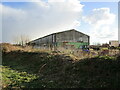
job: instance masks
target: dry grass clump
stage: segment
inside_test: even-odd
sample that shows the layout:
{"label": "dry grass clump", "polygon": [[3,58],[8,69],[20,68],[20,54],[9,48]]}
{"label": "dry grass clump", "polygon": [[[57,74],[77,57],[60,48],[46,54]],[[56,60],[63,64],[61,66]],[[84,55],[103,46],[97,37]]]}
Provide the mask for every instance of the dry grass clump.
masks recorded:
{"label": "dry grass clump", "polygon": [[[120,85],[120,57],[106,56],[99,56],[92,58],[83,59],[76,61],[72,59],[69,55],[61,53],[60,54],[56,51],[51,52],[51,54],[46,52],[20,52],[12,51],[14,52],[3,53],[3,66],[6,68],[4,68],[2,73],[4,76],[3,78],[4,82],[3,82],[7,87],[4,88],[12,88],[17,87],[23,89],[20,87],[31,88],[82,88],[103,88],[107,87],[114,88],[116,87],[117,89]],[[31,75],[37,75],[38,78],[34,78],[34,76],[29,76]],[[27,72],[23,74],[22,72]]]}
{"label": "dry grass clump", "polygon": [[96,51],[98,50],[93,50],[85,51],[78,49],[69,49],[71,48],[67,49],[60,47],[57,48],[56,51],[54,51],[47,49],[41,48],[43,49],[39,48],[33,48],[29,46],[21,47],[23,46],[17,46],[7,43],[3,43],[1,44],[0,44],[2,52],[8,52],[15,51],[30,52],[46,52],[50,54],[55,54],[53,55],[58,54],[64,54],[71,57],[73,60],[78,60],[88,58],[92,58],[98,56],[106,56],[106,55],[110,56],[119,55],[120,54],[120,50],[116,49],[106,49],[106,48]]}
{"label": "dry grass clump", "polygon": [[21,46],[13,45],[9,43],[1,43],[0,46],[1,48],[0,49],[2,52],[6,52],[17,51],[21,51],[34,52],[36,50],[32,48],[33,47],[27,46],[23,46],[25,47]]}
{"label": "dry grass clump", "polygon": [[19,46],[13,46],[12,44],[6,43],[2,43],[0,44],[1,50],[1,51],[6,52],[16,51],[18,50],[22,50],[24,49]]}
{"label": "dry grass clump", "polygon": [[73,58],[74,60],[79,59],[77,60],[88,58],[92,58],[98,56],[116,56],[120,54],[120,50],[116,49],[108,49],[104,48],[100,50],[94,50],[90,49],[89,51],[84,51],[80,49],[69,49],[71,48],[67,49],[63,48],[58,48],[58,50],[62,53],[66,54]]}

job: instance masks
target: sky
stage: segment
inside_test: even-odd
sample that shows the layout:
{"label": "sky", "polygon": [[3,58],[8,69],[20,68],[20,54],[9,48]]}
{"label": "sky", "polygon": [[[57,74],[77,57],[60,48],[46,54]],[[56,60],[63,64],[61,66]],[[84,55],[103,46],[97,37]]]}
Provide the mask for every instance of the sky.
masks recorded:
{"label": "sky", "polygon": [[116,2],[85,2],[78,0],[37,0],[40,2],[4,2],[0,3],[0,7],[3,9],[0,9],[0,14],[2,18],[3,19],[0,18],[2,21],[2,33],[2,42],[14,43],[14,38],[23,35],[29,36],[30,40],[33,40],[49,34],[61,31],[63,31],[71,29],[75,29],[86,34],[90,36],[90,42],[91,44],[100,43],[108,43],[110,39],[111,40],[118,40],[118,3]]}

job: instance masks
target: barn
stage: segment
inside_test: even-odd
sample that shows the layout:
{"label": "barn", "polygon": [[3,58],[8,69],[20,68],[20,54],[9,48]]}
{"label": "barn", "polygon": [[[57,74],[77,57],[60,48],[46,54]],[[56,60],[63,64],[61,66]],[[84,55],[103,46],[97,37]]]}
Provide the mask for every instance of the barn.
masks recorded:
{"label": "barn", "polygon": [[69,30],[64,31],[60,32],[54,33],[51,34],[37,39],[29,42],[28,44],[33,46],[37,48],[50,48],[50,49],[59,47],[72,48],[80,48],[88,46],[90,43],[90,36],[87,35],[74,29]]}
{"label": "barn", "polygon": [[111,40],[110,42],[109,40],[109,46],[112,47],[118,47],[119,45],[119,41],[115,40]]}

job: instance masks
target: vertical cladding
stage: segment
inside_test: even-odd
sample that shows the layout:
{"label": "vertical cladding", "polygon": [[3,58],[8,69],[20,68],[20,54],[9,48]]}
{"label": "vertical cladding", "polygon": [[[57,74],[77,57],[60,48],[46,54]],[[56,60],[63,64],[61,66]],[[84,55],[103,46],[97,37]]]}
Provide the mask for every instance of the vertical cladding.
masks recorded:
{"label": "vertical cladding", "polygon": [[68,30],[70,31],[66,31],[52,34],[46,36],[38,39],[32,42],[36,43],[37,46],[39,43],[39,46],[45,46],[43,45],[50,46],[52,45],[52,47],[54,47],[64,45],[68,45],[68,46],[72,45],[76,47],[77,48],[78,48],[83,45],[89,45],[89,41],[90,37],[89,36],[75,30]]}
{"label": "vertical cladding", "polygon": [[68,42],[73,41],[74,36],[72,31],[65,31],[67,32],[56,33],[56,41],[59,42]]}
{"label": "vertical cladding", "polygon": [[50,36],[47,36],[43,38],[40,39],[42,45],[43,42],[45,44],[52,43],[52,35],[48,35]]}
{"label": "vertical cladding", "polygon": [[57,33],[56,38],[57,42],[77,42],[81,41],[85,42],[89,42],[89,36],[86,35],[79,32],[73,30],[72,32],[72,30],[70,31],[65,32]]}
{"label": "vertical cladding", "polygon": [[66,45],[75,47],[76,48],[80,48],[80,47],[89,45],[89,36],[77,31],[73,30],[64,32],[56,33],[56,36],[57,46],[62,46]]}
{"label": "vertical cladding", "polygon": [[88,45],[90,45],[90,36],[88,36]]}

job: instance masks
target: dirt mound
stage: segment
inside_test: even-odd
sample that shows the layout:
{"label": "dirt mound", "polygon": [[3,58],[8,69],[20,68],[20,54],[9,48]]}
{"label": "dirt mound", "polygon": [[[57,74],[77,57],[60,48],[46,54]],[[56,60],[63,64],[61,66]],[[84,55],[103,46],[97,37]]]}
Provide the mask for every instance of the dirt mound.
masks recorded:
{"label": "dirt mound", "polygon": [[0,48],[2,52],[8,52],[20,50],[23,50],[23,48],[19,46],[15,46],[11,44],[7,43],[1,43],[0,46],[2,48]]}
{"label": "dirt mound", "polygon": [[[120,84],[120,61],[119,63],[120,58],[118,56],[117,60],[116,57],[104,56],[99,56],[94,58],[79,60],[75,62],[69,57],[65,55],[61,54],[55,54],[56,52],[54,54],[50,54],[46,52],[20,52],[12,51],[14,52],[3,53],[3,59],[2,64],[3,66],[7,66],[4,70],[3,68],[4,73],[3,74],[3,84],[4,85],[11,88],[17,87],[20,88],[24,86],[26,88],[103,88],[107,87],[114,88],[114,87],[119,88]],[[28,74],[33,75],[37,75],[38,78],[35,79],[28,75]],[[26,74],[24,73],[24,77],[19,73],[24,72],[26,72]],[[28,79],[30,80],[32,81],[28,81]],[[7,69],[10,68],[12,69]],[[11,71],[14,70],[16,71]]]}

